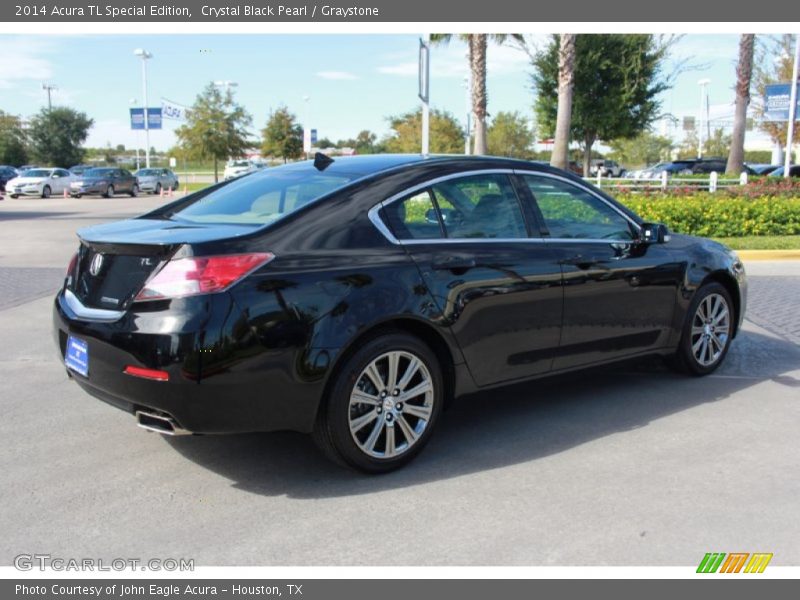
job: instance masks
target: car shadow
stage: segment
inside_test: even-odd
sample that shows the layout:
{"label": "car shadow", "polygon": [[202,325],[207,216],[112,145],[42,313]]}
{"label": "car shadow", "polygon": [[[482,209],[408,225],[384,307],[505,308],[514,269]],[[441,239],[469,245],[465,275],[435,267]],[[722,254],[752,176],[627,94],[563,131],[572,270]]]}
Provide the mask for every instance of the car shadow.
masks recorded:
{"label": "car shadow", "polygon": [[723,401],[734,393],[768,380],[793,389],[800,386],[800,378],[786,373],[800,369],[800,347],[784,340],[747,330],[737,338],[724,365],[712,377],[698,378],[672,373],[658,357],[630,363],[504,387],[458,399],[444,414],[438,429],[423,453],[406,468],[382,476],[367,476],[329,463],[306,435],[290,432],[221,436],[165,437],[166,442],[188,459],[232,481],[232,486],[248,492],[269,496],[284,495],[300,499],[353,496],[418,485],[537,460],[604,437],[643,428],[655,420],[707,403]]}

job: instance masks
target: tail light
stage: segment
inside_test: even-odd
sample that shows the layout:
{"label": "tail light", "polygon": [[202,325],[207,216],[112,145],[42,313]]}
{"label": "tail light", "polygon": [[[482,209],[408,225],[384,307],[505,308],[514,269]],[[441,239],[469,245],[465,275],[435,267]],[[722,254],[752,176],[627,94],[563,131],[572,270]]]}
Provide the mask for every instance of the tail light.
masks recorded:
{"label": "tail light", "polygon": [[140,301],[177,298],[223,291],[256,269],[274,259],[273,253],[250,253],[218,256],[172,259],[146,283],[134,300]]}
{"label": "tail light", "polygon": [[65,277],[70,278],[74,273],[78,260],[79,254],[76,252],[71,258],[66,271]]}

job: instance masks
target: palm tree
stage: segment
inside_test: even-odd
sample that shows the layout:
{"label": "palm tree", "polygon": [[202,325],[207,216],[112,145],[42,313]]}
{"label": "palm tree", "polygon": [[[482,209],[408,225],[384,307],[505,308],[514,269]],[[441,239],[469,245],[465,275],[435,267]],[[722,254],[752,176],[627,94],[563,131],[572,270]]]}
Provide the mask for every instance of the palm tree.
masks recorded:
{"label": "palm tree", "polygon": [[561,34],[559,40],[559,61],[557,114],[553,149],[550,162],[552,166],[566,170],[568,166],[568,151],[571,134],[570,130],[571,124],[572,103],[574,80],[575,50],[576,34]]}
{"label": "palm tree", "polygon": [[[486,134],[487,100],[486,67],[487,46],[489,38],[497,44],[503,44],[509,36],[521,41],[523,37],[519,34],[457,34],[458,38],[466,42],[468,46],[471,77],[471,93],[472,109],[475,119],[474,144],[474,154],[482,155],[487,153]],[[435,44],[447,44],[456,34],[431,34],[431,41]]]}
{"label": "palm tree", "polygon": [[744,168],[744,143],[746,127],[746,118],[747,108],[750,102],[750,89],[753,69],[755,34],[742,34],[740,38],[738,62],[736,72],[737,76],[734,124],[731,145],[726,168],[726,174],[733,175],[739,175]]}

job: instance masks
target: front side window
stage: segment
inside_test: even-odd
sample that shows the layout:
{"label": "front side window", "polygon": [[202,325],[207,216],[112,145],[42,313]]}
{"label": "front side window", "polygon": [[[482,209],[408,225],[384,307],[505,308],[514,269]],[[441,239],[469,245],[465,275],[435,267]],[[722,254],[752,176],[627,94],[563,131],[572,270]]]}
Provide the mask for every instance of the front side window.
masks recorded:
{"label": "front side window", "polygon": [[540,176],[524,176],[525,182],[528,186],[541,213],[551,238],[564,239],[631,240],[635,239],[635,234],[629,221],[605,202],[592,194],[567,182]]}
{"label": "front side window", "polygon": [[446,237],[457,239],[506,239],[527,238],[527,232],[523,215],[515,192],[507,176],[502,174],[486,174],[451,179],[435,184],[431,189],[441,214]]}

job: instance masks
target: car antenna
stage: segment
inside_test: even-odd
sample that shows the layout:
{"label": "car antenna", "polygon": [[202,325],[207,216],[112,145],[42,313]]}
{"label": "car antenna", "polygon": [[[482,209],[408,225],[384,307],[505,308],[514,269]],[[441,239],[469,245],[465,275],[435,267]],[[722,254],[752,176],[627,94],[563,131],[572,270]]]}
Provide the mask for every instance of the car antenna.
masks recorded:
{"label": "car antenna", "polygon": [[314,166],[318,171],[323,171],[334,162],[334,159],[320,152],[316,152],[314,158]]}

